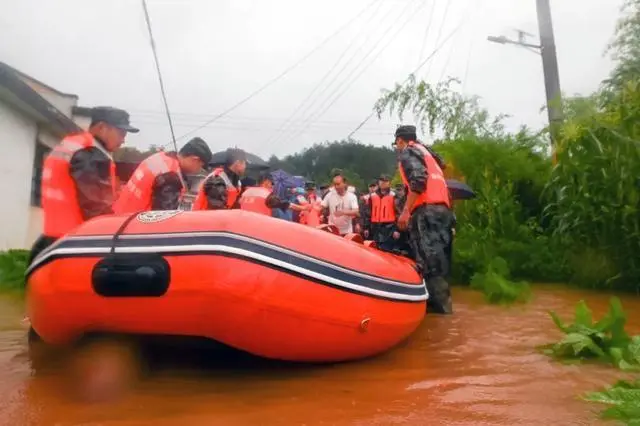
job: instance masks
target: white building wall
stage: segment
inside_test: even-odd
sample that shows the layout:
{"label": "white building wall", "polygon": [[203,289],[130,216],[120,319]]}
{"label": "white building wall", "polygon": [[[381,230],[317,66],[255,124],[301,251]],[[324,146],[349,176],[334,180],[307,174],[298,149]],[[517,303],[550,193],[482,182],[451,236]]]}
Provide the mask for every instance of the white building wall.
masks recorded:
{"label": "white building wall", "polygon": [[87,131],[91,123],[91,118],[89,117],[82,116],[76,115],[72,115],[74,116],[72,118],[76,125]]}
{"label": "white building wall", "polygon": [[12,248],[29,248],[33,240],[29,229],[31,218],[31,195],[32,173],[37,133],[37,126],[35,122],[0,100],[0,177],[0,195],[4,201],[2,203],[4,223],[0,227],[0,251]]}

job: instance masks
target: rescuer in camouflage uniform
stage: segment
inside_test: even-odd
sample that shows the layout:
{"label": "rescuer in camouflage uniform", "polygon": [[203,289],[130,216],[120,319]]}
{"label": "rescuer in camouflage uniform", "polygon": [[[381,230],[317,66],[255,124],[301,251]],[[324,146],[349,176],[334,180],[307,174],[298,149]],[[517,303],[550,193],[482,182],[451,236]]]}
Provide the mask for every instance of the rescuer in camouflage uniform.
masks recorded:
{"label": "rescuer in camouflage uniform", "polygon": [[[416,143],[416,126],[399,126],[396,131],[394,145],[398,151],[399,164],[407,189],[406,201],[403,211],[398,220],[398,228],[409,230],[409,241],[416,263],[424,278],[429,292],[428,308],[434,313],[449,314],[453,313],[449,284],[445,279],[449,272],[449,262],[448,249],[451,243],[451,231],[453,224],[453,215],[449,205],[449,200],[446,185],[442,188],[444,177],[436,159],[430,152]],[[428,185],[440,185],[441,202],[415,204],[425,192],[432,191],[436,188]],[[429,155],[432,159],[431,164],[432,170],[428,170],[427,159]],[[436,178],[441,182],[431,181]]]}

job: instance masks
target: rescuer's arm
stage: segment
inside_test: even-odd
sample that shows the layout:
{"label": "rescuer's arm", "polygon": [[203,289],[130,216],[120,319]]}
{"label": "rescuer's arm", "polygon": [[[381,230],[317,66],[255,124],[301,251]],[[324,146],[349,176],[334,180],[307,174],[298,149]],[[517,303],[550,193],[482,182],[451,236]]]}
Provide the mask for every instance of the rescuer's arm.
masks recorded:
{"label": "rescuer's arm", "polygon": [[284,210],[289,209],[292,205],[288,201],[284,201],[282,200],[274,194],[272,192],[266,199],[266,203],[267,207],[272,208],[278,208]]}
{"label": "rescuer's arm", "polygon": [[111,162],[104,153],[96,148],[88,148],[77,151],[70,160],[70,174],[75,184],[80,209],[84,220],[88,220],[94,217],[113,213],[112,206],[114,201],[113,196],[113,190],[111,174]]}
{"label": "rescuer's arm", "polygon": [[217,210],[226,208],[227,200],[227,188],[223,179],[217,176],[211,176],[204,184],[204,191],[206,195],[208,210]]}
{"label": "rescuer's arm", "polygon": [[182,182],[178,174],[174,172],[169,172],[157,176],[153,183],[151,207],[152,210],[174,210],[178,209],[180,201],[180,196],[183,186]]}
{"label": "rescuer's arm", "polygon": [[403,210],[398,220],[398,227],[402,230],[407,228],[411,212],[418,196],[426,191],[427,179],[427,168],[423,158],[419,151],[408,148],[403,151],[400,156],[400,161],[409,185],[408,192]]}
{"label": "rescuer's arm", "polygon": [[319,212],[323,215],[325,215],[325,211],[328,210],[329,206],[329,194],[326,194],[321,200],[319,203],[313,203],[312,208]]}

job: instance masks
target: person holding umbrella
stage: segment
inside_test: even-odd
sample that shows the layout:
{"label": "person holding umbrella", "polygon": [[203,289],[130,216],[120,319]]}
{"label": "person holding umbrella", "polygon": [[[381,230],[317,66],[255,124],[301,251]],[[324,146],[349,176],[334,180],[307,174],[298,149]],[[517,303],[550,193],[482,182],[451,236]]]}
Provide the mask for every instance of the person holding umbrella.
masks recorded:
{"label": "person holding umbrella", "polygon": [[236,148],[229,148],[226,152],[226,160],[224,166],[216,168],[202,181],[192,207],[192,210],[214,210],[239,208],[239,198],[241,191],[241,185],[240,180],[246,170],[247,165],[246,154],[243,150]]}

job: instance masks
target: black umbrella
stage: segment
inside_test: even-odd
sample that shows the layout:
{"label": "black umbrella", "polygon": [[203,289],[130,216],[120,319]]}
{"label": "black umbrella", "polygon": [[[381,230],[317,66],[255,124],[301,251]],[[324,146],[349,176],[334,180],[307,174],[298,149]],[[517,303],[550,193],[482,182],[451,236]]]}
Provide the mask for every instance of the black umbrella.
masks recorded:
{"label": "black umbrella", "polygon": [[466,184],[462,182],[456,180],[448,179],[446,181],[450,195],[453,200],[463,200],[472,199],[476,197],[475,192]]}
{"label": "black umbrella", "polygon": [[[246,153],[247,169],[250,170],[264,170],[270,168],[269,164],[262,159],[256,155],[250,153]],[[218,166],[225,165],[227,161],[227,151],[221,151],[213,154],[210,165],[214,166]]]}

